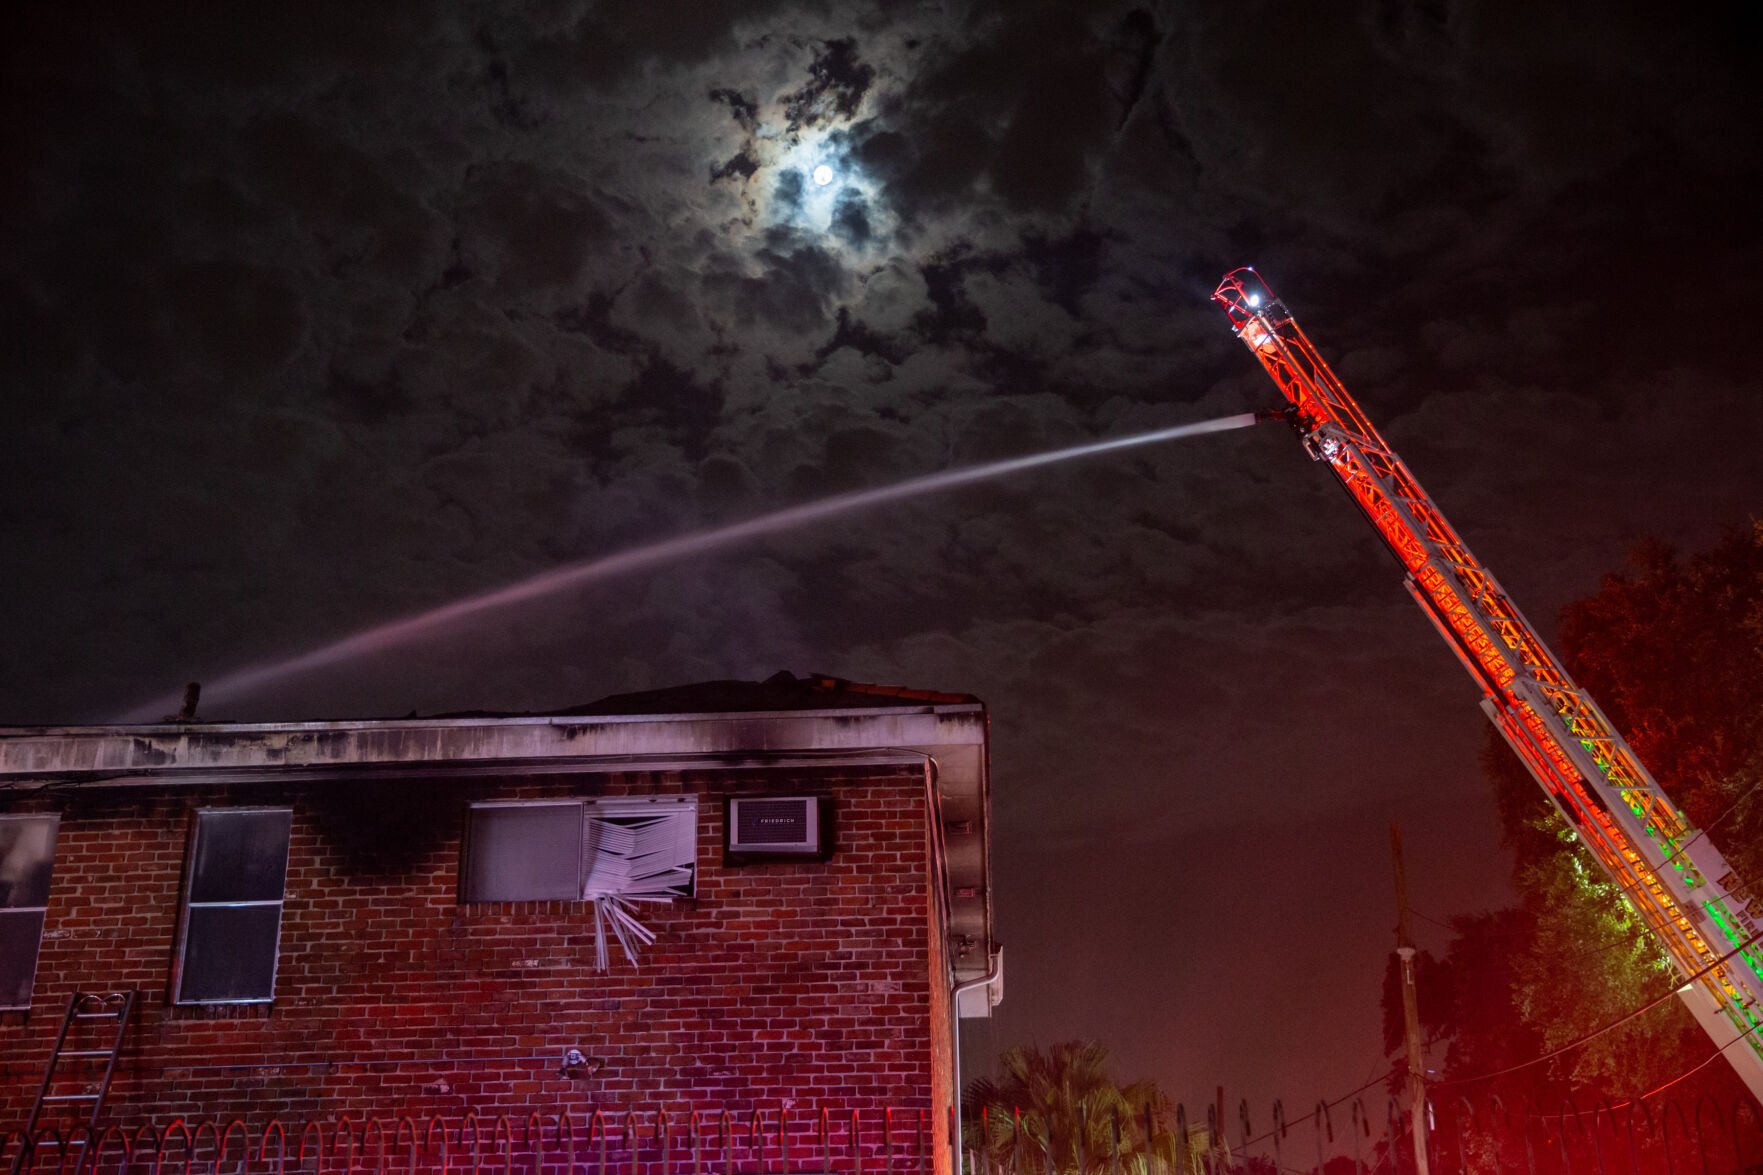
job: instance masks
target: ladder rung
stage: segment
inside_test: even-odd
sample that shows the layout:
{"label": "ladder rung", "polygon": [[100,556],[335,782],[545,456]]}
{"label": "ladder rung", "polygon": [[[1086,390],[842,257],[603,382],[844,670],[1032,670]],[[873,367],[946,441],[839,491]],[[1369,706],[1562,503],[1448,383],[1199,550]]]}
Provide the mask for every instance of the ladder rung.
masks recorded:
{"label": "ladder rung", "polygon": [[79,1019],[109,1019],[114,1020],[120,1018],[120,1010],[107,1010],[94,1012],[76,1012],[74,1018]]}
{"label": "ladder rung", "polygon": [[83,1049],[81,1050],[64,1050],[56,1055],[58,1059],[96,1057],[108,1057],[114,1055],[111,1049]]}
{"label": "ladder rung", "polygon": [[94,1100],[101,1096],[95,1093],[83,1093],[81,1094],[51,1095],[43,1097],[43,1102],[58,1102],[80,1100]]}

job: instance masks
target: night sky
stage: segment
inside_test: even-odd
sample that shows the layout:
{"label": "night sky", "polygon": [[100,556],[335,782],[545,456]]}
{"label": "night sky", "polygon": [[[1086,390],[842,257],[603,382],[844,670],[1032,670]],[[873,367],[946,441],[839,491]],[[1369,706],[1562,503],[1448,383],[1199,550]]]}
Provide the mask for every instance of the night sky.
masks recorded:
{"label": "night sky", "polygon": [[[557,566],[891,480],[1266,406],[1277,394],[1207,296],[1226,268],[1258,264],[1469,542],[1542,628],[1650,534],[1696,549],[1763,505],[1763,393],[1751,354],[1760,254],[1758,24],[1746,5],[1422,3],[512,3],[400,5],[39,6],[8,21],[0,255],[6,421],[0,447],[0,721],[111,722],[182,687]],[[1270,425],[1094,459],[902,504],[565,593],[249,694],[204,696],[203,717],[266,720],[555,709],[614,693],[791,670],[978,694],[993,714],[997,914],[1009,970],[999,1017],[970,1031],[969,1072],[1006,1045],[1091,1036],[1192,1107],[1214,1092],[1309,1106],[1381,1071],[1377,999],[1394,918],[1386,828],[1404,822],[1415,905],[1429,919],[1502,903],[1507,870],[1478,766],[1485,726],[1474,690],[1345,496],[1284,428]]]}

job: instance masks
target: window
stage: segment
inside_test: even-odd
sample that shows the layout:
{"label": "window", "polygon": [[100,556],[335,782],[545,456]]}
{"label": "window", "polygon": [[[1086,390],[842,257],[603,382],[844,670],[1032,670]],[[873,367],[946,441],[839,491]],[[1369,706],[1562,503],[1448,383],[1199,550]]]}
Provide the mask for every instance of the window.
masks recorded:
{"label": "window", "polygon": [[556,900],[590,901],[595,904],[597,968],[606,970],[608,930],[634,963],[637,945],[652,943],[654,936],[633,914],[633,902],[666,902],[694,895],[696,867],[697,805],[694,796],[585,801],[488,803],[472,805],[466,858],[461,885],[461,900],[465,903]]}
{"label": "window", "polygon": [[642,799],[484,803],[472,805],[468,848],[460,899],[466,903],[555,900],[592,900],[612,896],[642,900],[663,900],[694,895],[697,805],[694,797],[663,797]]}
{"label": "window", "polygon": [[198,810],[183,915],[176,983],[176,1001],[187,1004],[270,1002],[273,997],[279,935],[291,830],[291,810],[285,809]]}
{"label": "window", "polygon": [[583,803],[582,802],[473,805],[463,899],[468,902],[543,900],[578,900],[581,896],[581,865],[583,850]]}
{"label": "window", "polygon": [[639,900],[665,900],[693,896],[695,881],[696,833],[696,801],[604,800],[588,805],[585,820],[586,860],[583,896],[589,899],[616,897]]}
{"label": "window", "polygon": [[0,816],[0,1009],[29,1009],[47,905],[59,818],[53,814]]}

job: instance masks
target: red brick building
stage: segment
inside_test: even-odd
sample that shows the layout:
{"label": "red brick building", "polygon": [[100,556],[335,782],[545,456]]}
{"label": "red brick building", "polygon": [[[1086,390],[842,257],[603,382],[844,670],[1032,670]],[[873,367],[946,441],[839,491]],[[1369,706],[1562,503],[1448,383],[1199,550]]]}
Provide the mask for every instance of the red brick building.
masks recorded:
{"label": "red brick building", "polygon": [[532,1108],[815,1106],[834,1110],[924,1109],[940,1135],[953,1094],[953,1000],[969,1015],[986,1014],[995,999],[987,830],[989,795],[985,710],[975,699],[780,676],[764,683],[719,683],[619,698],[553,715],[261,724],[0,729],[0,1132],[20,1129],[31,1113],[71,992],[138,992],[101,1117],[108,1123],[241,1114],[285,1119],[520,1114]]}

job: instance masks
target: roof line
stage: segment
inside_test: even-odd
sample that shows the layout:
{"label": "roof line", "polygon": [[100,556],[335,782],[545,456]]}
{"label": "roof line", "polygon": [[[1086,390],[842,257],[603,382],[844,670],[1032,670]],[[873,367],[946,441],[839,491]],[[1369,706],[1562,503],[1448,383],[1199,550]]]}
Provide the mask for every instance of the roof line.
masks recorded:
{"label": "roof line", "polygon": [[[141,735],[233,734],[277,732],[339,731],[369,729],[467,728],[485,726],[607,725],[666,722],[738,721],[771,718],[808,718],[865,715],[952,714],[985,712],[984,704],[974,700],[913,706],[887,705],[832,707],[817,709],[750,710],[633,714],[528,715],[425,718],[324,720],[297,722],[172,722],[38,726],[0,726],[0,740],[53,735]],[[891,696],[917,696],[905,693]]]}

